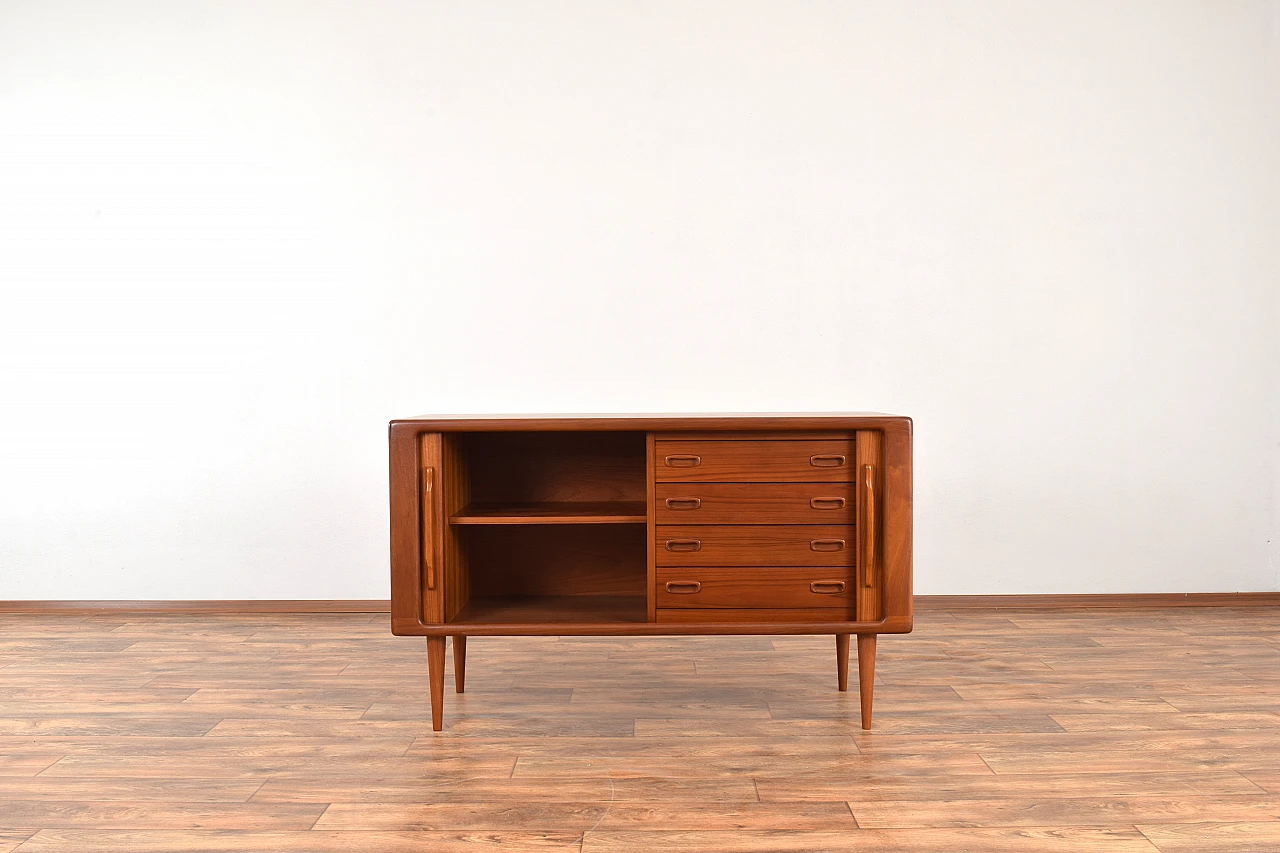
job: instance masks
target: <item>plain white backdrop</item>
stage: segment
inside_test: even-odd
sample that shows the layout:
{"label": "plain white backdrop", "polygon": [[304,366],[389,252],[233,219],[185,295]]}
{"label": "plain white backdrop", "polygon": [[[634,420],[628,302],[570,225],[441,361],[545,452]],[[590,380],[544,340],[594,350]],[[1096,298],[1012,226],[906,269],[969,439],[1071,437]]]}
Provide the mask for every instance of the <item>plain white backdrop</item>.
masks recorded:
{"label": "plain white backdrop", "polygon": [[389,418],[434,412],[885,411],[913,416],[916,428],[916,590],[920,593],[1066,593],[1278,590],[1280,579],[1280,5],[1270,2],[1160,0],[1020,2],[576,2],[69,2],[0,1],[0,599],[386,598],[385,430]]}

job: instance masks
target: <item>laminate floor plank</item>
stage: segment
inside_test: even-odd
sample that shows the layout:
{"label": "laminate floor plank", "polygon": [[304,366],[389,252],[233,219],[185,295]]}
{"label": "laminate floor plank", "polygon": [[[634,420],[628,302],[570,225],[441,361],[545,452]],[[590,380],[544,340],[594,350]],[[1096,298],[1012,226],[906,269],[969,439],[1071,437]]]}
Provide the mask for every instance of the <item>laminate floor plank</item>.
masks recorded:
{"label": "laminate floor plank", "polygon": [[1269,712],[1244,712],[1192,713],[1180,712],[1175,714],[1159,713],[1093,714],[1053,713],[1052,718],[1067,732],[1107,731],[1129,731],[1133,732],[1193,729],[1212,729],[1216,730],[1235,729],[1280,729],[1280,714]]}
{"label": "laminate floor plank", "polygon": [[320,780],[271,778],[254,796],[254,802],[421,802],[442,803],[476,802],[493,803],[516,802],[695,802],[742,803],[759,801],[755,786],[750,778],[623,777],[612,778],[605,774],[585,774],[574,777],[539,777],[527,776],[508,778],[464,776],[448,779],[433,778],[390,780],[380,778]]}
{"label": "laminate floor plank", "polygon": [[[49,766],[39,775],[46,779],[57,777],[92,778],[152,778],[160,776],[195,776],[208,779],[236,778],[275,779],[298,778],[315,778],[338,768],[349,778],[358,778],[358,774],[348,765],[345,755],[338,762],[330,758],[266,756],[239,756],[233,761],[224,756],[143,754],[130,756],[110,755],[68,756]],[[428,763],[418,759],[386,756],[372,757],[363,774],[384,779],[421,778],[428,773],[464,772],[470,774],[510,777],[516,760],[506,755],[461,755],[451,757],[437,756]]]}
{"label": "laminate floor plank", "polygon": [[1267,756],[1232,749],[1166,750],[1116,750],[1105,753],[1084,754],[1074,751],[1009,752],[983,751],[979,753],[984,762],[997,774],[1147,772],[1162,772],[1173,766],[1193,770],[1266,770],[1265,764],[1280,768],[1280,755]]}
{"label": "laminate floor plank", "polygon": [[219,737],[213,738],[146,736],[116,736],[46,737],[0,736],[0,755],[14,755],[39,751],[64,755],[183,756],[219,757],[226,759],[265,757],[316,757],[366,759],[403,756],[415,742],[411,737],[349,739],[327,738],[294,738],[284,739]]}
{"label": "laminate floor plank", "polygon": [[10,853],[26,842],[33,833],[24,831],[10,831],[0,830],[0,853]]}
{"label": "laminate floor plank", "polygon": [[583,839],[582,853],[618,853],[660,849],[672,853],[713,850],[723,853],[839,853],[843,851],[875,851],[879,853],[956,853],[960,851],[982,851],[988,853],[1158,853],[1158,848],[1134,828],[1017,828],[820,831],[589,831]]}
{"label": "laminate floor plank", "polygon": [[246,803],[264,784],[258,779],[201,778],[197,777],[131,778],[110,777],[100,778],[71,778],[39,775],[31,778],[0,777],[0,810],[7,800],[76,801],[109,800],[114,801],[226,802],[231,803]]}
{"label": "laminate floor plank", "polygon": [[326,805],[307,803],[242,803],[128,802],[102,801],[82,802],[5,800],[0,805],[0,824],[30,828],[33,835],[39,828],[129,830],[309,830],[323,814]]}
{"label": "laminate floor plank", "polygon": [[763,802],[808,800],[819,801],[868,799],[872,790],[878,800],[983,799],[1014,796],[1061,797],[1077,791],[1119,797],[1177,795],[1264,795],[1265,791],[1239,773],[1232,771],[1180,771],[1171,769],[1164,772],[1134,773],[1129,772],[1060,774],[976,775],[962,776],[941,772],[929,779],[916,775],[877,775],[873,776],[798,774],[786,776],[756,778],[757,791]]}
{"label": "laminate floor plank", "polygon": [[857,800],[848,803],[861,828],[1036,826],[1112,826],[1142,823],[1199,822],[1210,814],[1221,820],[1273,820],[1280,817],[1280,796],[1187,796],[1175,797],[1015,797],[980,800]]}
{"label": "laminate floor plank", "polygon": [[1137,829],[1157,846],[1161,853],[1248,853],[1269,853],[1280,849],[1280,820],[1257,822],[1248,821],[1236,822],[1204,822],[1173,824],[1138,824]]}
{"label": "laminate floor plank", "polygon": [[[757,755],[729,757],[700,757],[695,763],[682,756],[645,755],[625,757],[591,757],[587,758],[526,756],[517,759],[512,777],[535,776],[576,776],[604,774],[614,778],[637,776],[680,778],[704,776],[767,777],[784,775],[798,765],[793,756],[766,757]],[[826,773],[842,777],[854,764],[860,773],[899,775],[948,773],[958,775],[993,775],[990,767],[976,753],[957,753],[944,756],[914,756],[898,754],[889,756],[859,756],[852,761],[846,756],[807,756],[803,763],[806,773]]]}
{"label": "laminate floor plank", "polygon": [[221,722],[221,718],[198,715],[168,715],[154,709],[146,713],[86,713],[74,716],[30,714],[22,718],[0,718],[0,735],[57,736],[82,735],[155,735],[198,736],[208,733]]}
{"label": "laminate floor plank", "polygon": [[846,803],[713,803],[615,802],[603,803],[505,803],[459,804],[381,803],[359,804],[341,803],[330,805],[314,827],[318,829],[364,830],[467,829],[478,831],[580,827],[582,832],[592,829],[629,829],[659,826],[674,830],[730,830],[753,829],[786,830],[803,829],[822,830],[858,828]]}
{"label": "laminate floor plank", "polygon": [[21,853],[151,853],[335,853],[424,853],[473,853],[485,850],[580,850],[580,836],[519,831],[477,834],[468,832],[332,832],[328,831],[264,832],[140,830],[120,831],[62,829],[39,831],[20,846]]}
{"label": "laminate floor plank", "polygon": [[62,759],[64,755],[47,752],[34,752],[6,753],[0,752],[0,776],[27,777],[37,775]]}
{"label": "laminate floor plank", "polygon": [[913,635],[881,638],[874,730],[862,731],[857,690],[836,691],[832,637],[475,637],[468,642],[467,693],[446,692],[445,731],[431,732],[424,640],[390,637],[386,614],[10,614],[0,621],[0,850],[183,853],[527,849],[606,851],[1059,851],[1070,852],[1280,851],[1280,608],[1146,608],[1142,609],[922,611]]}
{"label": "laminate floor plank", "polygon": [[1105,761],[1112,752],[1151,751],[1158,752],[1177,751],[1179,758],[1189,759],[1214,755],[1238,755],[1260,750],[1265,754],[1280,754],[1280,732],[1263,729],[1222,731],[1192,730],[1145,732],[1138,738],[1128,731],[1018,733],[1010,734],[984,734],[954,733],[942,735],[914,734],[880,736],[874,732],[856,736],[859,750],[865,754],[927,754],[960,751],[992,752],[1027,755],[1065,751],[1098,756]]}
{"label": "laminate floor plank", "polygon": [[698,739],[681,738],[589,737],[578,738],[570,737],[473,739],[433,736],[416,739],[407,752],[407,756],[433,756],[498,752],[519,757],[527,756],[580,758],[585,755],[600,759],[667,758],[693,763],[706,759],[733,759],[741,757],[782,758],[801,766],[811,758],[832,758],[845,761],[855,760],[860,750],[851,737],[845,736],[803,738],[733,737]]}
{"label": "laminate floor plank", "polygon": [[1241,775],[1268,792],[1275,794],[1280,794],[1280,768],[1264,769],[1257,769],[1247,768],[1241,771]]}

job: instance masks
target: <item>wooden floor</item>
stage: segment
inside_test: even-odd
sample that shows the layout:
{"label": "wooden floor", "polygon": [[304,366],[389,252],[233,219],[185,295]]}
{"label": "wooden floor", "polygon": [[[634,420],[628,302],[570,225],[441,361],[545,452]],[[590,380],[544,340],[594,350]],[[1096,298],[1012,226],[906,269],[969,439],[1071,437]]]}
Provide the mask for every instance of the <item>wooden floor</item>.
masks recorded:
{"label": "wooden floor", "polygon": [[473,638],[469,645],[467,695],[446,695],[445,732],[430,732],[424,641],[390,637],[386,615],[133,616],[0,616],[0,851],[174,851],[431,851],[482,849],[616,851],[1077,851],[1189,853],[1280,850],[1280,607],[1082,611],[928,611],[918,614],[916,634],[880,640],[874,731],[858,729],[858,694],[836,692],[833,638]]}

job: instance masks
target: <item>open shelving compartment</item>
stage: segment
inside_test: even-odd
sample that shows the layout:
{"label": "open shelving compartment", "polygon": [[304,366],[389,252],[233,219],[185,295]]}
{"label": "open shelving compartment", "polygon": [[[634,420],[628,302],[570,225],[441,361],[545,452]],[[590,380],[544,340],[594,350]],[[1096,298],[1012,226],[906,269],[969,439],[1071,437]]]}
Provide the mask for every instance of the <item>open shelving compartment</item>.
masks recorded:
{"label": "open shelving compartment", "polygon": [[447,516],[463,580],[457,611],[447,621],[456,624],[540,624],[562,622],[646,622],[647,566],[646,435],[642,432],[477,432],[452,436],[463,504]]}

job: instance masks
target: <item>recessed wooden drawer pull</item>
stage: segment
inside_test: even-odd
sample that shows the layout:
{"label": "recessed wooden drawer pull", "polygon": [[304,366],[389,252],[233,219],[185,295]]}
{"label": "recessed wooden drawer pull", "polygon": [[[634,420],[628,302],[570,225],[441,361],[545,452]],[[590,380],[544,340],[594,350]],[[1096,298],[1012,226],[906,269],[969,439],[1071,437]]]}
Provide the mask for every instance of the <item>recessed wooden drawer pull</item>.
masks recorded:
{"label": "recessed wooden drawer pull", "polygon": [[664,457],[664,464],[668,467],[696,467],[701,464],[701,459],[700,455],[686,454],[680,455],[668,455]]}
{"label": "recessed wooden drawer pull", "polygon": [[838,594],[844,592],[845,588],[845,582],[841,581],[815,581],[810,584],[811,592],[818,594]]}
{"label": "recessed wooden drawer pull", "polygon": [[810,541],[810,547],[812,551],[827,552],[840,551],[844,549],[845,545],[845,540],[841,539],[820,539]]}
{"label": "recessed wooden drawer pull", "polygon": [[701,541],[696,539],[679,539],[675,540],[667,540],[665,544],[668,551],[699,551],[701,547]]}
{"label": "recessed wooden drawer pull", "polygon": [[823,454],[810,456],[810,464],[815,467],[840,467],[844,465],[846,461],[845,455],[839,454]]}
{"label": "recessed wooden drawer pull", "polygon": [[810,502],[811,507],[815,509],[824,510],[841,509],[846,506],[846,500],[842,497],[813,497]]}
{"label": "recessed wooden drawer pull", "polygon": [[694,594],[700,592],[702,583],[694,581],[675,581],[673,582],[667,582],[665,586],[668,593],[677,594]]}
{"label": "recessed wooden drawer pull", "polygon": [[701,504],[701,498],[665,498],[665,505],[668,509],[675,510],[695,510],[699,508]]}

